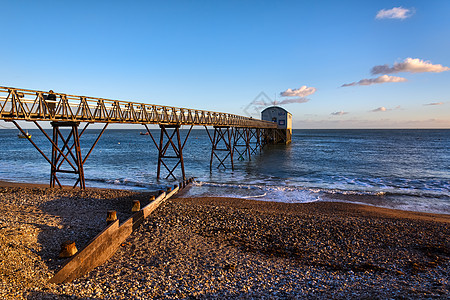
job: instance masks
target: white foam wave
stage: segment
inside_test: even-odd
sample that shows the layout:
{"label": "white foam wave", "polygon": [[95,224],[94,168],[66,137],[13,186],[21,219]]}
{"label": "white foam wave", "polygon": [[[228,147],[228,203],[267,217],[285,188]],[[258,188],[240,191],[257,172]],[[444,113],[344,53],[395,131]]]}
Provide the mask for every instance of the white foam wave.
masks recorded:
{"label": "white foam wave", "polygon": [[275,186],[247,184],[231,184],[196,181],[187,193],[184,194],[180,197],[226,197],[265,201],[269,201],[291,203],[306,203],[320,201],[337,201],[370,205],[412,211],[416,211],[440,213],[449,213],[450,209],[450,204],[446,201],[437,201],[433,198],[416,197],[404,194],[401,196],[390,197],[390,194],[382,191],[354,191],[335,189],[303,188],[288,186]]}
{"label": "white foam wave", "polygon": [[199,182],[194,182],[194,184],[191,188],[183,197],[225,197],[240,198],[254,200],[270,201],[292,203],[302,203],[313,202],[321,200],[319,194],[313,190],[301,189],[290,187],[276,186],[254,185],[230,184]]}

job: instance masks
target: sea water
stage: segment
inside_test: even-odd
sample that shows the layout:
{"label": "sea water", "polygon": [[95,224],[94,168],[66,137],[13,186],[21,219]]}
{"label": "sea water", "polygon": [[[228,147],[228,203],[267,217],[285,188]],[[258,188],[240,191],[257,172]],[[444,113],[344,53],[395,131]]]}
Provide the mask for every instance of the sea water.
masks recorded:
{"label": "sea water", "polygon": [[[292,144],[266,146],[262,151],[241,161],[236,152],[232,171],[229,160],[224,161],[228,169],[218,168],[219,163],[215,157],[210,172],[211,142],[205,129],[195,129],[190,133],[183,151],[186,177],[195,177],[195,183],[184,197],[209,196],[225,196],[259,200],[298,203],[317,201],[347,201],[408,210],[443,213],[450,213],[450,130],[293,130]],[[94,187],[145,190],[157,190],[176,183],[180,180],[164,179],[168,173],[162,165],[161,180],[156,180],[156,173],[158,152],[150,136],[138,134],[144,130],[107,129],[85,163],[84,168],[87,187]],[[28,140],[17,138],[17,130],[3,129],[0,133],[0,180],[18,182],[49,183],[50,165]],[[51,150],[50,141],[38,130],[29,130],[32,138],[49,159]],[[100,130],[86,130],[81,139],[83,157],[89,150]],[[58,174],[61,182],[69,185],[74,183],[74,176],[70,174]],[[159,130],[152,130],[155,139],[159,142]],[[182,139],[186,137],[188,130],[182,129]],[[181,178],[181,173],[177,168],[175,175]]]}

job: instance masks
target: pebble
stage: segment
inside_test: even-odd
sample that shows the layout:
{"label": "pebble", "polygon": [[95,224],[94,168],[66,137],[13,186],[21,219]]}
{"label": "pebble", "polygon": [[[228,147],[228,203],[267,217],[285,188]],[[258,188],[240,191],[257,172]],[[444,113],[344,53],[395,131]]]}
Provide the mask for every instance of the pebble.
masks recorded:
{"label": "pebble", "polygon": [[[446,297],[449,293],[450,263],[450,250],[449,223],[362,215],[357,206],[343,203],[283,204],[221,198],[197,199],[171,199],[157,209],[106,263],[73,282],[59,285],[47,284],[46,280],[62,263],[55,256],[50,238],[73,232],[71,239],[85,243],[104,225],[94,223],[95,218],[66,213],[85,205],[88,211],[106,215],[105,203],[114,204],[118,214],[126,215],[125,202],[128,206],[138,196],[125,191],[84,191],[83,195],[73,191],[45,191],[38,197],[39,192],[9,188],[9,192],[0,190],[0,202],[6,204],[2,209],[1,224],[9,224],[0,230],[2,245],[0,256],[2,264],[16,255],[21,259],[29,259],[34,263],[28,268],[24,264],[1,269],[0,294],[6,299],[80,299],[230,299],[379,298],[427,299],[434,297]],[[16,198],[21,198],[23,203],[12,212],[17,203]],[[74,229],[67,231],[68,226]]]}

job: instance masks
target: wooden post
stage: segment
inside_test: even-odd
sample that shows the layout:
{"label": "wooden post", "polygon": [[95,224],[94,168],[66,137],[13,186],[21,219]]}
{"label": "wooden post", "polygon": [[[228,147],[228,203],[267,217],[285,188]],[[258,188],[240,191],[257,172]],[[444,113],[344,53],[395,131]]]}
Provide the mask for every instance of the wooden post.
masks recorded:
{"label": "wooden post", "polygon": [[60,258],[65,258],[70,257],[76,254],[77,253],[77,249],[74,241],[65,241],[65,242],[61,244],[61,249],[59,255]]}
{"label": "wooden post", "polygon": [[108,210],[107,212],[107,216],[106,220],[107,224],[109,224],[115,221],[116,219],[117,221],[117,214],[115,210]]}
{"label": "wooden post", "polygon": [[140,209],[140,201],[138,200],[133,200],[132,212],[138,212]]}

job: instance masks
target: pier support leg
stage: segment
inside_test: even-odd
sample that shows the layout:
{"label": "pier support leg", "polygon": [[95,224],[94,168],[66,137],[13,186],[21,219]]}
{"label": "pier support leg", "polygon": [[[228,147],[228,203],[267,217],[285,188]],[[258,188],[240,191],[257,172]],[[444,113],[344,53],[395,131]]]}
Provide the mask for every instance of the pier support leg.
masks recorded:
{"label": "pier support leg", "polygon": [[263,129],[257,128],[257,147],[259,147],[259,151],[261,154],[263,146],[262,141],[262,135],[263,137],[262,133]]}
{"label": "pier support leg", "polygon": [[262,147],[261,142],[261,131],[264,129],[256,128],[241,128],[237,127],[239,128],[235,128],[234,134],[233,149],[238,156],[238,160],[244,160],[246,155],[250,161],[251,160],[251,156],[256,154],[259,148],[260,152]]}
{"label": "pier support leg", "polygon": [[[51,159],[49,159],[34,141],[28,135],[27,138],[32,144],[49,163],[51,167],[50,178],[50,187],[55,187],[57,183],[58,187],[63,187],[56,173],[71,173],[77,175],[77,179],[73,187],[74,189],[78,184],[81,189],[85,189],[84,164],[102,135],[108,125],[107,122],[89,151],[83,159],[82,156],[80,142],[80,138],[85,131],[89,124],[88,122],[80,133],[78,131],[79,122],[51,122],[53,129],[53,135],[51,139],[48,135],[36,121],[32,122],[36,125],[52,145],[51,154]],[[61,132],[60,127],[68,127],[71,129],[68,135],[64,136],[62,130]],[[12,121],[24,136],[25,133],[18,123]]]}
{"label": "pier support leg", "polygon": [[251,129],[249,128],[245,128],[245,135],[246,149],[246,153],[247,151],[249,161],[251,161],[251,149],[250,145],[251,135],[250,136]]}
{"label": "pier support leg", "polygon": [[248,138],[249,136],[248,132],[249,128],[244,128],[236,127],[234,130],[233,146],[233,150],[236,155],[237,155],[239,161],[240,160],[245,160],[245,156],[248,156],[249,160],[251,160],[250,155],[249,146],[249,142]]}
{"label": "pier support leg", "polygon": [[262,129],[261,136],[261,148],[264,148],[268,143],[269,145],[269,129]]}
{"label": "pier support leg", "polygon": [[[182,179],[185,180],[186,179],[183,155],[183,149],[185,145],[193,126],[191,126],[187,135],[183,143],[182,142],[180,132],[180,125],[160,125],[160,136],[159,143],[157,143],[152,134],[145,123],[144,125],[158,150],[157,178],[160,179],[161,169],[162,164],[169,173],[165,178],[168,179],[171,175],[175,180],[177,179],[174,172],[179,165],[182,173]],[[172,160],[173,167],[168,167],[168,160]]]}
{"label": "pier support leg", "polygon": [[[77,175],[77,180],[73,187],[77,187],[78,183],[81,189],[85,189],[85,182],[83,165],[83,161],[81,155],[80,138],[78,130],[79,122],[51,122],[53,129],[52,157],[50,183],[50,187],[55,187],[56,182],[61,188],[61,184],[57,176],[57,173],[71,173]],[[64,137],[59,127],[69,127],[71,130],[67,137]],[[68,170],[61,168],[64,163],[72,168]],[[62,143],[62,148],[58,146],[60,140]],[[70,148],[69,142],[73,141],[73,144]],[[73,148],[75,148],[75,153],[73,152]]]}
{"label": "pier support leg", "polygon": [[256,155],[259,147],[260,153],[261,151],[261,145],[260,134],[261,136],[260,130],[262,129],[256,128],[250,128],[249,131],[249,147],[250,155]]}
{"label": "pier support leg", "polygon": [[272,145],[277,144],[279,139],[278,137],[277,130],[275,129],[265,129],[264,131],[263,146],[270,144]]}
{"label": "pier support leg", "polygon": [[[212,165],[215,156],[219,162],[218,168],[222,167],[225,169],[227,168],[225,164],[226,159],[229,157],[231,162],[231,167],[234,171],[233,152],[233,129],[229,127],[225,127],[217,126],[214,127],[214,133],[213,138],[205,125],[205,128],[212,144],[210,164],[210,171],[212,171]],[[225,154],[220,155],[221,152]]]}

